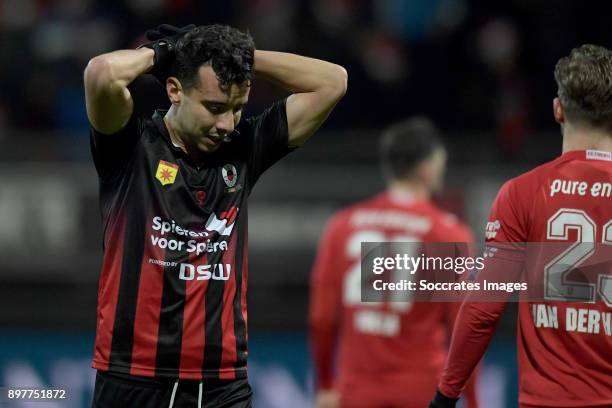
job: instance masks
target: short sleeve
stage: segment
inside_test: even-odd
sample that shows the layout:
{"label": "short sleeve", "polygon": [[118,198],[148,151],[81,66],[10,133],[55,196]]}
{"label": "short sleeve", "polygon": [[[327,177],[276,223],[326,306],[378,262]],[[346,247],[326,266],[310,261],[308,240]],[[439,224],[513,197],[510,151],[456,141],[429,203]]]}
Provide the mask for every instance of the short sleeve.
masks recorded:
{"label": "short sleeve", "polygon": [[295,149],[294,147],[289,147],[288,138],[288,128],[286,110],[286,98],[276,102],[262,113],[260,115],[247,119],[243,125],[239,127],[240,137],[249,140],[250,149],[248,153],[249,179],[250,186],[254,185],[261,175],[266,170],[279,160]]}
{"label": "short sleeve", "polygon": [[141,132],[141,121],[138,116],[133,114],[127,124],[120,130],[113,134],[102,134],[90,126],[90,145],[94,163],[98,174],[100,178],[103,182],[109,182],[113,180],[125,170],[127,164],[132,156]]}

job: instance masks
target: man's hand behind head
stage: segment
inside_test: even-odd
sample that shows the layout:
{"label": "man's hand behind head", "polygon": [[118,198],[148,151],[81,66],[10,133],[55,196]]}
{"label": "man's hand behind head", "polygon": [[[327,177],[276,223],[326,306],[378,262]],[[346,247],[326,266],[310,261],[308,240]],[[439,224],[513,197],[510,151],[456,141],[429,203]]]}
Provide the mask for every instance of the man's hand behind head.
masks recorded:
{"label": "man's hand behind head", "polygon": [[196,28],[195,24],[191,24],[183,27],[177,27],[167,24],[163,24],[154,29],[146,31],[146,38],[152,42],[142,45],[155,51],[154,66],[150,73],[156,77],[164,85],[166,80],[171,74],[170,70],[174,61],[177,42],[187,33]]}

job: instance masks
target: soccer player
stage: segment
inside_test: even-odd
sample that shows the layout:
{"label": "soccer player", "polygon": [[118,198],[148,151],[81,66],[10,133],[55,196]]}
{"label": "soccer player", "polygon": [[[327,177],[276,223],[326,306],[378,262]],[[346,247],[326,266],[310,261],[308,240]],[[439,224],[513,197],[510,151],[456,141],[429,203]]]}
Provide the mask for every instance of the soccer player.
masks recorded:
{"label": "soccer player", "polygon": [[[97,370],[93,407],[250,407],[252,397],[247,378],[247,199],[255,183],[266,169],[305,141],[317,130],[347,89],[347,73],[342,67],[328,62],[285,53],[256,50],[251,36],[226,25],[183,27],[161,26],[147,35],[152,42],[137,50],[120,50],[92,58],[84,73],[87,111],[91,126],[91,147],[100,182],[100,201],[104,230],[104,255],[99,285],[96,335],[93,365]],[[133,101],[127,85],[144,73],[152,73],[163,82],[171,105],[168,111],[157,111],[146,120],[133,114]],[[289,97],[275,103],[258,116],[240,121],[255,76],[274,82],[292,93]]]}
{"label": "soccer player", "polygon": [[[554,72],[559,94],[553,101],[553,117],[560,124],[563,137],[562,155],[556,159],[505,183],[494,202],[487,227],[487,244],[498,251],[492,257],[488,257],[483,274],[500,271],[511,280],[526,282],[534,287],[544,286],[544,299],[540,302],[521,302],[518,306],[517,342],[519,370],[519,404],[521,408],[550,407],[612,407],[612,334],[611,330],[612,300],[609,246],[612,238],[612,52],[600,46],[583,45],[558,61]],[[491,303],[465,303],[459,313],[449,353],[436,396],[429,407],[453,407],[472,369],[483,355],[507,303],[502,300]],[[590,289],[571,275],[575,268],[585,262],[591,266],[582,272],[596,274]],[[530,242],[554,242],[567,245],[553,253],[545,244],[524,244]],[[572,304],[564,299],[576,300]]]}
{"label": "soccer player", "polygon": [[[410,303],[407,299],[378,303],[361,303],[360,283],[360,242],[406,241],[411,242],[453,242],[470,243],[472,238],[468,229],[453,216],[437,208],[429,199],[441,188],[447,154],[432,123],[426,119],[417,117],[393,125],[383,133],[380,144],[381,162],[388,181],[388,189],[381,194],[343,210],[333,216],[320,243],[311,281],[310,330],[317,384],[316,407],[321,408],[346,407],[350,408],[415,407],[426,405],[435,389],[444,360],[458,303]],[[336,341],[338,346],[337,376],[334,371]],[[477,407],[473,397],[469,408]]]}

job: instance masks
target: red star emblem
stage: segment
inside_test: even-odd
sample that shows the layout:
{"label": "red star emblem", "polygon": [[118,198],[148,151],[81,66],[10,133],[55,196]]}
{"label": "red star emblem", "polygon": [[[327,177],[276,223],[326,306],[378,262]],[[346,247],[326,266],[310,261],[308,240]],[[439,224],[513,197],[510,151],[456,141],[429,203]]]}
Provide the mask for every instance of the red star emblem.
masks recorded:
{"label": "red star emblem", "polygon": [[163,169],[160,176],[164,181],[168,181],[171,180],[172,176],[171,172],[167,169]]}

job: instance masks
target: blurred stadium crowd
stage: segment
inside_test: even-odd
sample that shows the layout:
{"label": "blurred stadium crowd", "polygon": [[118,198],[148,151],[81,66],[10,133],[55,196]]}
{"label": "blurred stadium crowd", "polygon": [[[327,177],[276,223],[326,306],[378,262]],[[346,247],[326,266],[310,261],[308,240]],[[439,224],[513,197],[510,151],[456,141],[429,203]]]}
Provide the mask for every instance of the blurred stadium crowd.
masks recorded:
{"label": "blurred stadium crowd", "polygon": [[[0,123],[2,129],[56,130],[78,133],[85,138],[87,125],[83,104],[82,71],[89,58],[103,52],[123,47],[133,47],[141,43],[145,30],[161,22],[206,24],[216,22],[231,23],[252,33],[259,48],[290,51],[336,61],[349,69],[351,76],[350,94],[331,118],[327,129],[378,128],[411,112],[423,112],[430,115],[446,129],[464,129],[494,132],[498,144],[511,152],[524,143],[532,130],[551,129],[550,101],[554,88],[551,69],[558,56],[582,41],[602,41],[611,37],[604,24],[598,29],[596,13],[589,15],[591,26],[576,25],[575,21],[588,12],[577,2],[559,2],[553,5],[544,1],[493,2],[472,0],[206,0],[128,0],[121,2],[86,0],[3,0],[0,4]],[[267,102],[271,93],[259,88],[253,98],[253,110]]]}

